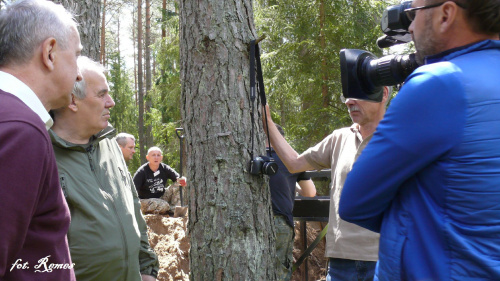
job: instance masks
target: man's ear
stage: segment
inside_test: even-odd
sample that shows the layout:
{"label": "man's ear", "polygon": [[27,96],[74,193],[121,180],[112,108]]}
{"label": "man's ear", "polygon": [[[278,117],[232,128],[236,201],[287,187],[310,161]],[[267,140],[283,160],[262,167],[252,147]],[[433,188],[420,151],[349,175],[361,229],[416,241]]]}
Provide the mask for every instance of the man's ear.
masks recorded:
{"label": "man's ear", "polygon": [[389,86],[384,86],[383,89],[383,97],[382,101],[383,103],[387,103],[387,101],[389,98]]}
{"label": "man's ear", "polygon": [[459,7],[453,2],[449,1],[451,2],[447,2],[440,7],[438,7],[439,9],[439,13],[440,19],[439,17],[440,25],[440,30],[443,34],[452,28],[455,22],[457,15]]}
{"label": "man's ear", "polygon": [[78,111],[78,106],[79,100],[77,99],[73,93],[71,95],[71,100],[69,105],[68,106],[68,107],[71,111],[76,112]]}
{"label": "man's ear", "polygon": [[54,63],[56,52],[56,45],[57,43],[55,38],[51,37],[50,37],[43,41],[42,46],[42,61],[46,68],[53,72],[54,68]]}

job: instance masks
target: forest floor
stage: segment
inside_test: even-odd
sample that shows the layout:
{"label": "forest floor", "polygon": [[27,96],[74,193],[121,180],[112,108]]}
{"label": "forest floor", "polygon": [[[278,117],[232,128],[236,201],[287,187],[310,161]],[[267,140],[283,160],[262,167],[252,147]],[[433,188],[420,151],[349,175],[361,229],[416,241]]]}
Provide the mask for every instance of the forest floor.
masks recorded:
{"label": "forest floor", "polygon": [[[189,280],[189,251],[190,245],[187,233],[187,228],[188,220],[187,216],[174,218],[168,215],[148,214],[144,216],[148,227],[148,233],[151,246],[159,256],[160,268],[158,277],[158,281]],[[325,280],[325,272],[326,260],[324,256],[325,240],[323,239],[307,260],[308,264],[308,280],[305,279],[304,262],[300,268],[293,274],[291,281],[308,281]],[[314,240],[325,224],[317,222],[307,222],[307,235],[308,245]],[[295,242],[293,255],[295,260],[299,258],[303,250],[302,236],[299,230],[300,223],[296,223],[295,230]]]}

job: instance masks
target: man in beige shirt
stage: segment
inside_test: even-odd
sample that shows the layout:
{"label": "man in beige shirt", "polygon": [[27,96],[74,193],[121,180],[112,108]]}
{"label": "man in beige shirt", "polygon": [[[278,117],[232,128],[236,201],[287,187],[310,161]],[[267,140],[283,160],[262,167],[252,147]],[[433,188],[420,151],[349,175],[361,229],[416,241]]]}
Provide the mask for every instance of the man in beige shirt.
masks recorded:
{"label": "man in beige shirt", "polygon": [[329,223],[325,256],[329,258],[327,280],[372,280],[378,255],[379,234],[370,231],[340,219],[338,212],[338,205],[345,180],[353,164],[372,136],[379,122],[384,116],[387,102],[389,98],[389,87],[384,87],[382,102],[353,99],[344,100],[354,124],[350,127],[342,128],[336,130],[315,146],[308,149],[300,155],[290,146],[277,130],[271,118],[268,106],[266,107],[270,141],[278,155],[291,173],[331,168],[331,182]]}

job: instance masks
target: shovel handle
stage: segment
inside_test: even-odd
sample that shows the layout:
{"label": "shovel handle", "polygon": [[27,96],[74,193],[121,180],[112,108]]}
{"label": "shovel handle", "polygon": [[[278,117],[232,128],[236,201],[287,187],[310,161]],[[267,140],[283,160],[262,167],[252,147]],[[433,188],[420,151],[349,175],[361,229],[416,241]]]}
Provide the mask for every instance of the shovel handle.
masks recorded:
{"label": "shovel handle", "polygon": [[[183,145],[184,133],[184,129],[182,128],[176,128],[175,130],[176,134],[180,141],[180,175],[182,178],[183,174]],[[179,186],[180,196],[181,206],[184,206],[183,201],[183,190],[182,186]]]}
{"label": "shovel handle", "polygon": [[182,128],[176,128],[175,130],[176,134],[179,139],[183,139],[184,137],[184,133],[183,135],[184,129]]}

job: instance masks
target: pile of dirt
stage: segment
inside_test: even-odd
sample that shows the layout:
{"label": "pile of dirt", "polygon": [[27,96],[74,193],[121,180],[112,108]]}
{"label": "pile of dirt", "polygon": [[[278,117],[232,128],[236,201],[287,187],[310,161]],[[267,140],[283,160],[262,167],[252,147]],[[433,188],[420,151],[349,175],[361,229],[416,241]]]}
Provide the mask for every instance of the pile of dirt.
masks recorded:
{"label": "pile of dirt", "polygon": [[144,217],[148,226],[148,233],[150,244],[158,256],[160,265],[160,269],[158,273],[158,280],[163,281],[182,280],[189,281],[189,249],[190,247],[189,238],[186,234],[188,220],[187,217],[180,217],[176,218],[165,215],[147,214]]}
{"label": "pile of dirt", "polygon": [[[190,247],[189,238],[186,234],[188,220],[187,216],[175,218],[168,215],[148,214],[144,216],[148,227],[148,234],[151,246],[157,254],[160,262],[160,268],[158,276],[158,281],[189,280],[189,249]],[[296,281],[308,281],[325,280],[325,271],[326,260],[324,256],[325,240],[323,239],[318,245],[311,255],[293,275],[291,280]],[[325,223],[311,222],[307,222],[307,244],[310,245],[324,227]],[[299,226],[304,222],[298,222],[295,227],[294,259],[297,260],[303,251],[303,236]],[[308,278],[305,278],[305,262],[308,268],[307,272]]]}
{"label": "pile of dirt", "polygon": [[[293,274],[291,280],[292,281],[307,281],[326,280],[326,266],[327,260],[324,255],[325,251],[326,241],[324,237],[318,244],[311,254]],[[306,223],[307,243],[308,247],[317,238],[322,229],[326,226],[326,222],[307,222],[295,222],[295,235],[293,257],[294,255],[294,262],[298,260],[304,251],[303,231],[301,228],[302,224]],[[307,275],[306,272],[306,262],[307,264]]]}

